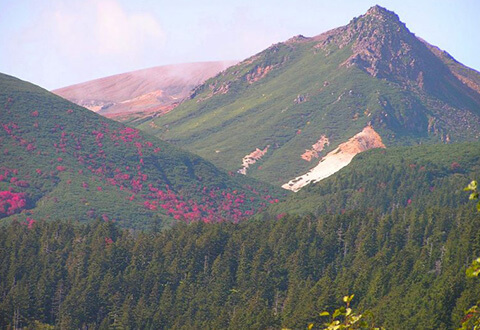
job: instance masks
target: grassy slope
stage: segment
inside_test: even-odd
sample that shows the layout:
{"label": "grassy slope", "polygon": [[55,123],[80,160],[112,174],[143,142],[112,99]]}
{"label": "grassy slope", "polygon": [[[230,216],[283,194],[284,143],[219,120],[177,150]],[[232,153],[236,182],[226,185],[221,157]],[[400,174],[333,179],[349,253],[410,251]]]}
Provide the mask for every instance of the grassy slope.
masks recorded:
{"label": "grassy slope", "polygon": [[[325,153],[359,132],[369,122],[373,123],[388,145],[414,144],[420,141],[440,141],[443,136],[439,134],[428,134],[427,127],[431,113],[427,108],[426,101],[410,92],[404,90],[394,83],[376,79],[353,67],[336,69],[350,54],[345,50],[333,58],[332,62],[325,61],[325,56],[308,52],[303,57],[289,59],[293,62],[286,68],[270,75],[250,86],[244,87],[241,94],[214,95],[210,100],[197,103],[197,98],[187,102],[170,114],[155,120],[158,130],[146,123],[139,127],[186,148],[229,170],[235,170],[241,167],[241,159],[256,148],[271,146],[266,156],[247,172],[254,177],[278,184],[312,167],[315,162],[306,162],[299,156],[325,133],[331,141],[330,147],[325,149]],[[306,103],[294,104],[294,99],[301,94],[309,98]],[[459,135],[459,139],[468,139],[473,137]],[[233,72],[227,71],[227,76]],[[324,86],[326,80],[329,84]],[[305,45],[298,46],[309,48]]]}
{"label": "grassy slope", "polygon": [[237,176],[228,175],[197,156],[180,150],[158,139],[104,118],[33,85],[6,75],[0,75],[0,142],[1,148],[0,175],[0,191],[11,191],[15,193],[26,193],[27,206],[8,212],[9,205],[0,209],[0,216],[9,219],[16,217],[24,218],[28,216],[34,218],[86,220],[104,216],[119,221],[122,225],[132,227],[144,227],[156,220],[161,226],[169,224],[174,218],[187,221],[201,218],[207,221],[217,221],[221,219],[240,220],[275,200],[271,195],[283,195],[280,190]]}
{"label": "grassy slope", "polygon": [[[234,94],[214,95],[208,104],[197,103],[195,99],[188,102],[168,115],[154,121],[163,128],[158,135],[190,150],[229,170],[240,169],[242,157],[258,148],[271,147],[264,160],[258,163],[263,167],[260,171],[256,165],[247,172],[253,176],[277,183],[281,183],[302,171],[306,170],[313,165],[301,159],[300,155],[324,134],[330,138],[331,144],[327,151],[359,132],[371,120],[364,113],[367,108],[371,113],[379,109],[376,98],[364,96],[381,89],[383,95],[392,95],[391,103],[401,106],[399,98],[395,92],[388,92],[390,86],[386,83],[377,81],[355,68],[336,70],[340,63],[344,61],[350,54],[346,51],[330,60],[323,55],[309,52],[311,45],[295,45],[302,49],[296,49],[297,52],[305,51],[306,55],[290,58],[288,67],[274,72],[250,86],[243,81],[241,98]],[[299,94],[306,95],[309,101],[295,105],[294,100]],[[146,122],[141,128],[154,133]],[[233,73],[235,67],[227,71],[227,76]],[[212,103],[220,103],[217,109]],[[354,120],[354,115],[358,113],[358,119]],[[324,86],[325,81],[329,82],[329,86]]]}

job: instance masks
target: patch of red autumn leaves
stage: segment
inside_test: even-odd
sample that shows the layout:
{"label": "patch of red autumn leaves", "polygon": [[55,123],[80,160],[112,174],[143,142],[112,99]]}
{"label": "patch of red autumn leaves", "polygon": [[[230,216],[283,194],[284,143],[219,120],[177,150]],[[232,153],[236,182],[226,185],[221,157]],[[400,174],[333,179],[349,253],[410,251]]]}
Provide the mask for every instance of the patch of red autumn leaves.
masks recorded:
{"label": "patch of red autumn leaves", "polygon": [[9,191],[0,191],[0,215],[6,216],[14,214],[19,212],[26,207],[26,193],[17,193]]}
{"label": "patch of red autumn leaves", "polygon": [[36,223],[36,220],[33,219],[29,217],[27,217],[25,221],[21,224],[27,226],[28,229],[32,229],[34,224]]}

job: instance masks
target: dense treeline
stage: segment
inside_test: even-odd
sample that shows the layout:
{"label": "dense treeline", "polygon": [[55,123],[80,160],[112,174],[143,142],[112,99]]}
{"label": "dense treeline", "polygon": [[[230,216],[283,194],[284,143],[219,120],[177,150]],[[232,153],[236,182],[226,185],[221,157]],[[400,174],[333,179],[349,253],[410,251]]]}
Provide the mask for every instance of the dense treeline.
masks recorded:
{"label": "dense treeline", "polygon": [[108,326],[130,328],[233,328],[303,328],[310,322],[323,323],[317,312],[338,307],[344,294],[355,293],[354,306],[360,310],[371,309],[377,317],[376,323],[392,329],[446,329],[458,326],[465,310],[480,296],[478,283],[465,277],[464,271],[473,256],[480,255],[480,217],[470,205],[457,208],[435,208],[420,211],[412,207],[397,209],[389,213],[371,212],[348,212],[342,215],[309,216],[297,217],[287,215],[279,219],[265,219],[237,224],[226,223],[181,225],[160,233],[137,233],[119,228],[114,223],[101,221],[86,225],[61,222],[13,223],[0,231],[0,322],[2,326],[26,326],[39,322],[65,328],[104,328]]}

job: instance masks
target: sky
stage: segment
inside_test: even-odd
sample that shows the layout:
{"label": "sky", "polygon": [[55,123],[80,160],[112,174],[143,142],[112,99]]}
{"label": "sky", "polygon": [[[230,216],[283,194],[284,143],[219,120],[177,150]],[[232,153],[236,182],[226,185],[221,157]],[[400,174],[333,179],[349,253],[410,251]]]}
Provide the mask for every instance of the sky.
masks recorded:
{"label": "sky", "polygon": [[155,66],[179,63],[224,60],[242,60],[257,53],[275,43],[284,41],[295,35],[314,36],[336,27],[348,24],[350,20],[363,14],[372,6],[376,4],[396,12],[411,32],[446,51],[463,64],[480,71],[480,0],[254,0],[168,0],[0,0],[0,72],[12,75],[50,90],[106,76]]}

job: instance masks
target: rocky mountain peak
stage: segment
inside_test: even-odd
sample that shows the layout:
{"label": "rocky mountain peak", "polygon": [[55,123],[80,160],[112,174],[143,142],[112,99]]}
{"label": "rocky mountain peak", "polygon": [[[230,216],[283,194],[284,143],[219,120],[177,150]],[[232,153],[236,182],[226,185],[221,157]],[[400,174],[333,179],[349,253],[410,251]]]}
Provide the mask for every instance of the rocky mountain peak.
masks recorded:
{"label": "rocky mountain peak", "polygon": [[347,67],[356,66],[375,77],[384,78],[398,82],[413,84],[420,88],[424,87],[424,77],[427,72],[434,72],[440,70],[435,58],[399,18],[397,14],[377,5],[372,7],[363,15],[352,20],[345,28],[343,34],[343,40],[347,39],[352,49],[352,55],[342,64]]}
{"label": "rocky mountain peak", "polygon": [[378,6],[371,7],[365,14],[355,18],[347,25],[347,29],[353,30],[358,33],[364,33],[371,34],[373,30],[383,33],[407,34],[411,34],[408,29],[395,12],[386,9],[377,5]]}
{"label": "rocky mountain peak", "polygon": [[339,49],[350,45],[354,52],[367,49],[372,50],[380,48],[390,44],[391,45],[395,44],[397,48],[416,40],[416,37],[411,33],[403,22],[401,22],[397,14],[377,5],[372,7],[363,15],[353,18],[346,26],[332,30],[315,37],[313,39],[320,41],[319,48],[326,48],[330,45],[336,45]]}
{"label": "rocky mountain peak", "polygon": [[376,18],[387,19],[399,21],[401,21],[396,13],[378,5],[376,5],[367,10],[366,14],[363,16],[368,16]]}

